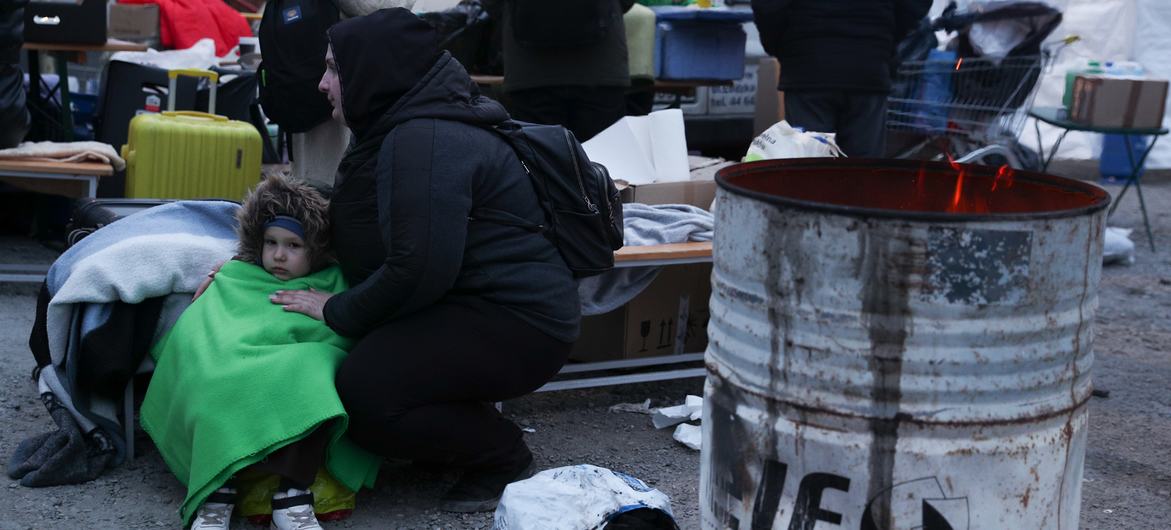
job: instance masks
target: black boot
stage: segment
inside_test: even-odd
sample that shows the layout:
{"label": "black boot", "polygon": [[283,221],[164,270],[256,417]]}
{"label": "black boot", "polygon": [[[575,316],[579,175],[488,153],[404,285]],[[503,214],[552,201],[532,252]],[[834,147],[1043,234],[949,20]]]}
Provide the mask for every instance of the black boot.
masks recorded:
{"label": "black boot", "polygon": [[462,476],[440,500],[439,507],[442,511],[467,513],[476,512],[485,512],[495,510],[506,486],[511,483],[528,478],[533,474],[535,469],[533,455],[522,441],[518,449],[508,463],[492,468],[465,470]]}

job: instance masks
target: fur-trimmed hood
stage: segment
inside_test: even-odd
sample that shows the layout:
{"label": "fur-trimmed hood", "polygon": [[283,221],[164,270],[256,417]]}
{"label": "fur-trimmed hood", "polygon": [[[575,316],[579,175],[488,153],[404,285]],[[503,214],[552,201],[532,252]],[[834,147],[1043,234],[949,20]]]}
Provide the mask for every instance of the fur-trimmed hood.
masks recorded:
{"label": "fur-trimmed hood", "polygon": [[333,261],[329,243],[328,202],[320,193],[305,183],[272,175],[267,177],[249,192],[237,214],[238,258],[251,263],[259,263],[263,247],[264,225],[277,215],[291,216],[300,222],[305,232],[306,245],[310,253],[313,270],[318,270]]}

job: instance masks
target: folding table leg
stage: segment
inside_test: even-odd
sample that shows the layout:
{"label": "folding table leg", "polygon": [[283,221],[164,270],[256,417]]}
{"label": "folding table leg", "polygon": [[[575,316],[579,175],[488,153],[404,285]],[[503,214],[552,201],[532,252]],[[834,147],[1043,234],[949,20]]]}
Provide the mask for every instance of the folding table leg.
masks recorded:
{"label": "folding table leg", "polygon": [[1141,178],[1140,171],[1158,139],[1158,136],[1153,136],[1150,144],[1136,163],[1130,138],[1131,135],[1124,135],[1124,141],[1131,169],[1131,173],[1122,190],[1115,198],[1107,213],[1108,219],[1114,213],[1131,184],[1133,183],[1139,196],[1140,208],[1150,247],[1153,253],[1156,249],[1143,194],[1141,188]]}
{"label": "folding table leg", "polygon": [[135,458],[134,437],[135,428],[134,417],[134,378],[132,375],[125,388],[123,413],[124,431],[127,455],[126,461],[127,463]]}

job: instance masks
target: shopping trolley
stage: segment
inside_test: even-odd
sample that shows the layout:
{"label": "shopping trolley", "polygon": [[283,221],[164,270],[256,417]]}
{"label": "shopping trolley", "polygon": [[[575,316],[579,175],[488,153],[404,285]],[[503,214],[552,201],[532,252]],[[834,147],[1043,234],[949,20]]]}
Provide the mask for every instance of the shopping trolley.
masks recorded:
{"label": "shopping trolley", "polygon": [[[1023,162],[1018,154],[1017,141],[1033,101],[1041,73],[1054,61],[1060,50],[1078,38],[1072,37],[1052,42],[1042,42],[1061,21],[1061,13],[1040,3],[1006,4],[997,9],[957,15],[952,7],[937,19],[919,30],[933,35],[936,30],[958,31],[959,35],[950,50],[925,49],[919,59],[902,61],[894,78],[888,104],[887,128],[917,140],[896,154],[896,158],[941,158],[954,155],[957,162],[1002,163],[1021,169]],[[981,56],[971,44],[967,34],[974,24],[1007,21],[1024,21],[1029,30],[1015,47],[1002,57]]]}

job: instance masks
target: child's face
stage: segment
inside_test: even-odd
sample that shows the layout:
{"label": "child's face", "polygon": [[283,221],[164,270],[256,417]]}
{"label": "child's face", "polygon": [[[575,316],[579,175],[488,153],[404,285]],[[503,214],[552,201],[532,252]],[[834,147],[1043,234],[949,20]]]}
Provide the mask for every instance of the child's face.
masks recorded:
{"label": "child's face", "polygon": [[307,275],[311,269],[310,256],[303,240],[292,232],[284,228],[273,226],[265,229],[262,256],[262,262],[263,268],[274,276],[282,280],[289,280]]}

